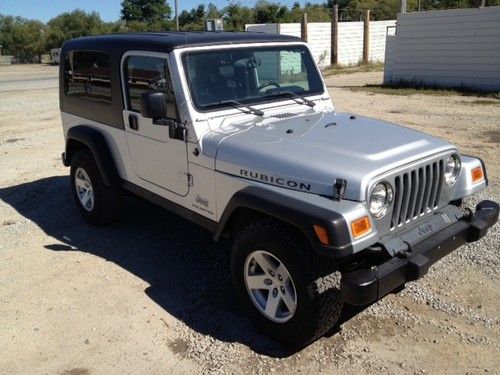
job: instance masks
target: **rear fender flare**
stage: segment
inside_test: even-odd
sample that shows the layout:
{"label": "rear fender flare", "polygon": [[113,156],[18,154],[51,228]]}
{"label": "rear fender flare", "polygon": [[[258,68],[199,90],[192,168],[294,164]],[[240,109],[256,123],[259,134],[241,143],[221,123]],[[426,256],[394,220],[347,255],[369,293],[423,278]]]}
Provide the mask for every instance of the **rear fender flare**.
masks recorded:
{"label": "rear fender flare", "polygon": [[88,148],[92,154],[102,177],[105,185],[110,186],[121,186],[121,181],[108,144],[103,134],[98,130],[89,126],[83,125],[79,125],[69,129],[66,138],[66,150],[64,156],[64,165],[70,165],[74,153],[79,149],[74,145],[82,144]]}

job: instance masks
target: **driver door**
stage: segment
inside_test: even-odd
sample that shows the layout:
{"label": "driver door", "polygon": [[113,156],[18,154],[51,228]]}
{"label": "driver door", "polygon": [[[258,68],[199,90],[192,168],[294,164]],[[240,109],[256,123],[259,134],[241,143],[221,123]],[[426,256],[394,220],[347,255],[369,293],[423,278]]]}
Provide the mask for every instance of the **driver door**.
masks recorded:
{"label": "driver door", "polygon": [[167,55],[148,52],[125,55],[122,63],[125,106],[123,113],[123,119],[125,124],[127,141],[132,165],[137,176],[142,180],[184,197],[188,192],[187,146],[184,140],[173,138],[168,125],[154,124],[152,119],[143,117],[140,112],[141,106],[141,95],[146,92],[155,91],[164,93],[167,101],[167,123],[178,122],[178,113],[170,75]]}

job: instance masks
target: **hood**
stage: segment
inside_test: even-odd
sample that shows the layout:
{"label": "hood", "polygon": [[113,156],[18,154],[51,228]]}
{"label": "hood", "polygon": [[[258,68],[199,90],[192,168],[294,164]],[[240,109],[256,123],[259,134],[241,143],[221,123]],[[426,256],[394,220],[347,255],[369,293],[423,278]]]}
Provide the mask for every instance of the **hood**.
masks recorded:
{"label": "hood", "polygon": [[333,112],[309,113],[279,120],[273,118],[257,119],[247,124],[238,124],[239,131],[229,135],[214,132],[202,140],[203,149],[212,150],[216,159],[215,170],[262,182],[321,195],[332,196],[334,184],[337,178],[345,179],[347,183],[345,194],[346,199],[363,201],[365,197],[368,185],[373,178],[394,168],[431,155],[454,149],[452,145],[438,138],[397,125],[368,118]]}

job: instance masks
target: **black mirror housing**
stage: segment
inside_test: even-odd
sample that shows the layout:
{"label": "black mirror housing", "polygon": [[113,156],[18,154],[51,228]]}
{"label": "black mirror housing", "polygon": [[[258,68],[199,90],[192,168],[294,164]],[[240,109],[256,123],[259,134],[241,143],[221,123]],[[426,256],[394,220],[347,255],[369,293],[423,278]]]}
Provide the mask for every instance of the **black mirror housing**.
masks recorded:
{"label": "black mirror housing", "polygon": [[163,93],[150,91],[151,92],[146,92],[141,95],[141,106],[140,104],[141,111],[141,115],[146,118],[151,118],[154,120],[164,119],[167,115],[166,101]]}

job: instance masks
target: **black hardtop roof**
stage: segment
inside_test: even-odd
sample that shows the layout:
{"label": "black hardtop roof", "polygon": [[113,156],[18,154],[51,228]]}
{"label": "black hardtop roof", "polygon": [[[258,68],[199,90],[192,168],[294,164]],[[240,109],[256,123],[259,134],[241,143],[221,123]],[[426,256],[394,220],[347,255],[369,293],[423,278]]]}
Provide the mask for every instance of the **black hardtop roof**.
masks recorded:
{"label": "black hardtop roof", "polygon": [[298,42],[302,40],[296,37],[277,34],[262,33],[256,32],[142,32],[140,33],[129,33],[111,34],[96,36],[82,37],[70,40],[64,44],[63,50],[86,49],[102,50],[106,51],[129,50],[137,49],[144,50],[158,50],[164,52],[169,52],[176,48],[196,46],[223,45],[245,43]]}

